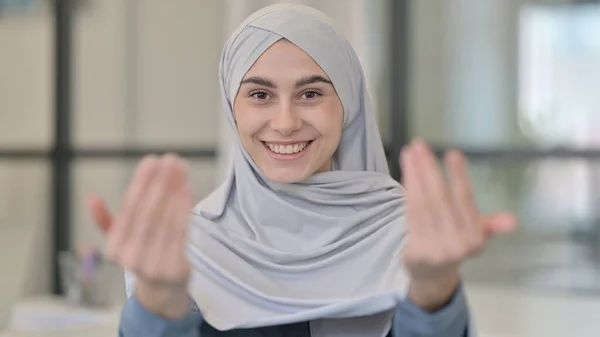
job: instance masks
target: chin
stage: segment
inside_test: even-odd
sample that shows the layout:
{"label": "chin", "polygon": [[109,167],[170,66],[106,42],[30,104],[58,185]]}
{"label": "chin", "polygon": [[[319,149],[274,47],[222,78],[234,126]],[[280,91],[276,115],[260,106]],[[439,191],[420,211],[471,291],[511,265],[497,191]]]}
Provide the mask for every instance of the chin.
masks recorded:
{"label": "chin", "polygon": [[305,170],[291,170],[287,169],[285,170],[263,170],[264,173],[268,180],[276,183],[285,184],[289,184],[301,182],[307,179],[310,175],[305,172]]}

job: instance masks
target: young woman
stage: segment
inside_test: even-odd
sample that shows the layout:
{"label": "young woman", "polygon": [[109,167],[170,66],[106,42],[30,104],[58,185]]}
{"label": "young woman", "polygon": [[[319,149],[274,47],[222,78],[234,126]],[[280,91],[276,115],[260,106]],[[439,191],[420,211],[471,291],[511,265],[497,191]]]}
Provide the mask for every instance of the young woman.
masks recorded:
{"label": "young woman", "polygon": [[512,230],[516,222],[510,214],[481,217],[473,197],[464,157],[458,152],[449,153],[446,160],[451,178],[447,186],[434,156],[425,143],[417,140],[402,152],[401,163],[405,177],[404,188],[390,177],[361,65],[353,49],[321,12],[302,6],[286,4],[266,7],[250,16],[233,34],[224,47],[220,67],[223,105],[236,135],[230,172],[227,181],[193,209],[186,163],[174,155],[144,157],[126,193],[122,210],[113,218],[99,199],[91,200],[91,208],[100,226],[106,231],[108,255],[128,271],[128,299],[122,311],[120,335],[125,337],[250,336],[378,337],[385,336],[465,336],[474,334],[461,286],[460,263],[482,250],[489,237]]}

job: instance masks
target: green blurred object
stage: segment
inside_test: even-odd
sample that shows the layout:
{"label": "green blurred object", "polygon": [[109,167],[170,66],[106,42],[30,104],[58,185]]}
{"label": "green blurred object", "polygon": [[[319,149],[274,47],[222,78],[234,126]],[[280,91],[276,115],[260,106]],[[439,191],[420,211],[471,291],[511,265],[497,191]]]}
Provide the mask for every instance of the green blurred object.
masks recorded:
{"label": "green blurred object", "polygon": [[33,0],[0,0],[0,11],[14,11],[27,10],[33,7],[36,7],[39,1]]}
{"label": "green blurred object", "polygon": [[4,16],[20,15],[25,14],[36,12],[41,8],[42,1],[38,0],[0,0],[0,18]]}

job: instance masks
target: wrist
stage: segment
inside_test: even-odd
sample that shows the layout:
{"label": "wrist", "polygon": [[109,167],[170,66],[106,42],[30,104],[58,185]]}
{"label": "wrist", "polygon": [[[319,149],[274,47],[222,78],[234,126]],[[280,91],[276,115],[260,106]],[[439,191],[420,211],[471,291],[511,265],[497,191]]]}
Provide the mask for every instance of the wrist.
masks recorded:
{"label": "wrist", "polygon": [[410,283],[408,296],[411,302],[422,309],[432,313],[440,310],[450,303],[460,284],[461,279],[460,274],[456,272],[440,278],[432,279],[411,279]]}
{"label": "wrist", "polygon": [[149,284],[142,281],[136,282],[135,295],[140,304],[148,311],[169,320],[179,320],[185,318],[190,310],[190,301],[188,296],[187,287],[183,286],[155,285]]}

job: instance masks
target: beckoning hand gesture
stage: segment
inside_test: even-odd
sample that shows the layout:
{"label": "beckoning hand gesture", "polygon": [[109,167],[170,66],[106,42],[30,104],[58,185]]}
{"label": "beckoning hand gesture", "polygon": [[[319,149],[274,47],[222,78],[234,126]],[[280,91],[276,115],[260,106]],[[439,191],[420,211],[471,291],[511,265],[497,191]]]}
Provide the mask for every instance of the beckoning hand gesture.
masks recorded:
{"label": "beckoning hand gesture", "polygon": [[406,189],[408,233],[408,241],[405,249],[404,262],[410,275],[411,283],[409,295],[417,304],[429,309],[435,309],[447,302],[454,292],[460,281],[460,267],[464,261],[479,254],[484,248],[488,240],[497,235],[513,231],[517,224],[516,218],[510,213],[499,213],[486,216],[481,214],[476,203],[468,173],[468,164],[463,154],[458,151],[447,152],[445,160],[449,175],[449,185],[445,180],[436,158],[425,142],[416,140],[402,151],[400,163],[404,177],[403,185]]}
{"label": "beckoning hand gesture", "polygon": [[89,206],[97,224],[106,235],[108,257],[136,275],[136,294],[139,300],[148,310],[166,317],[173,318],[186,314],[188,303],[187,284],[190,274],[190,267],[186,256],[187,228],[193,200],[191,188],[189,184],[189,169],[186,163],[175,155],[167,154],[161,158],[146,156],[140,163],[125,194],[120,213],[113,217],[101,199],[96,197],[90,198]]}

